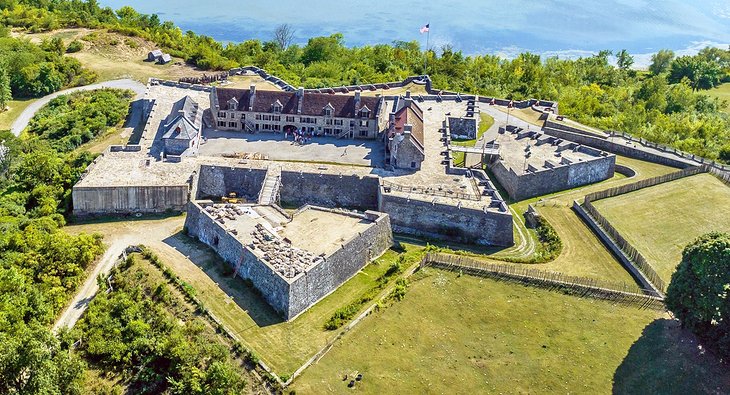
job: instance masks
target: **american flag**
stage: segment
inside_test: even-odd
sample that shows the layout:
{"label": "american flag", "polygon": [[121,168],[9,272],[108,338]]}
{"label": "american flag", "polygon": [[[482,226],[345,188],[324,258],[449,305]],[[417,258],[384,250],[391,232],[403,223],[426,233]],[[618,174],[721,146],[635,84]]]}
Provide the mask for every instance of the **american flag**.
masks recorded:
{"label": "american flag", "polygon": [[429,32],[430,24],[431,23],[427,24],[422,27],[421,26],[420,32],[421,34]]}

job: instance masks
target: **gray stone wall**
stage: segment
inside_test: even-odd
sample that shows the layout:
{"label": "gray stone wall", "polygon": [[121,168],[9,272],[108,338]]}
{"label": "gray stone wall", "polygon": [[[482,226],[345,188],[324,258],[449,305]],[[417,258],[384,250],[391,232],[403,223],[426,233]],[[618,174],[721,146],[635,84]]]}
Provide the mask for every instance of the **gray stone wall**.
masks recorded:
{"label": "gray stone wall", "polygon": [[471,139],[476,138],[477,131],[476,120],[475,118],[468,118],[448,117],[448,122],[450,134],[452,139],[458,136],[466,136]]}
{"label": "gray stone wall", "polygon": [[379,178],[375,176],[365,176],[328,174],[306,173],[281,170],[281,180],[280,199],[283,205],[302,206],[308,204],[317,206],[355,208],[363,210],[375,210],[378,206],[377,200],[379,184]]}
{"label": "gray stone wall", "polygon": [[181,155],[189,148],[193,145],[194,140],[170,139],[163,139],[164,146],[164,150],[165,154],[174,155]]}
{"label": "gray stone wall", "polygon": [[279,313],[284,317],[288,317],[289,305],[289,283],[274,272],[272,268],[260,260],[246,247],[204,211],[200,205],[195,202],[191,202],[185,222],[188,234],[209,246],[227,263],[233,268],[240,263],[238,274],[245,279],[249,279],[260,292],[263,298]]}
{"label": "gray stone wall", "polygon": [[267,169],[243,168],[203,165],[200,168],[196,198],[199,199],[204,199],[208,198],[219,199],[223,196],[227,196],[229,193],[234,192],[240,197],[244,197],[252,201],[256,200],[265,180]]}
{"label": "gray stone wall", "polygon": [[500,160],[490,165],[490,169],[512,200],[521,200],[533,197],[540,196],[597,182],[613,177],[615,165],[615,155],[608,155],[586,161],[573,163],[569,165],[563,165],[550,169],[541,170],[537,172],[518,175],[511,169],[507,169]]}
{"label": "gray stone wall", "polygon": [[179,186],[140,186],[106,187],[84,187],[74,186],[72,190],[73,211],[76,216],[99,215],[109,215],[138,213],[160,213],[168,211],[179,212],[185,210],[189,197],[189,186],[184,184]]}
{"label": "gray stone wall", "polygon": [[298,277],[291,283],[289,299],[290,301],[287,319],[292,319],[335,290],[354,275],[372,260],[378,257],[393,244],[392,232],[388,215],[374,212],[367,212],[366,215],[375,220],[374,224],[358,235],[343,243],[340,249],[330,255],[325,257],[325,261],[315,266]]}
{"label": "gray stone wall", "polygon": [[542,130],[545,134],[567,140],[593,147],[620,155],[632,158],[661,164],[673,167],[684,168],[695,165],[688,160],[675,159],[650,152],[644,149],[638,148],[623,144],[619,144],[602,138],[589,136],[584,134],[573,133],[566,131],[547,127]]}
{"label": "gray stone wall", "polygon": [[[397,142],[393,142],[393,144],[397,144],[397,147],[391,147],[391,156],[394,151],[396,155],[391,157],[391,163],[394,167],[406,169],[420,169],[425,155],[416,147],[414,142],[409,141],[413,136],[406,136],[403,141]],[[415,166],[410,166],[415,163]]]}
{"label": "gray stone wall", "polygon": [[477,209],[428,202],[412,198],[408,199],[388,193],[381,192],[380,199],[380,211],[389,213],[393,231],[442,240],[471,244],[509,246],[513,245],[513,234],[512,215],[508,212],[485,211]]}

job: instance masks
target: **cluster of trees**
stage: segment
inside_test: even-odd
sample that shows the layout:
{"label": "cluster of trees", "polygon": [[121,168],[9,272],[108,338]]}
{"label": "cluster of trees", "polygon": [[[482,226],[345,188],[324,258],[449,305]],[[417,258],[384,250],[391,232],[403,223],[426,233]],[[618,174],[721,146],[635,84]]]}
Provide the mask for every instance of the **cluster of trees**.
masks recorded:
{"label": "cluster of trees", "polygon": [[39,45],[34,44],[27,40],[9,37],[7,28],[0,31],[0,107],[4,108],[11,96],[7,93],[12,93],[12,97],[38,97],[46,95],[68,86],[86,85],[96,80],[96,74],[82,67],[81,63],[72,57],[64,56],[66,49],[61,39],[57,38],[45,40]]}
{"label": "cluster of trees", "polygon": [[71,210],[71,189],[93,158],[91,154],[73,149],[86,138],[89,130],[95,132],[125,117],[131,95],[129,91],[84,92],[70,97],[59,97],[50,107],[43,110],[31,122],[36,128],[23,138],[16,138],[8,130],[0,133],[0,393],[80,393],[84,371],[84,362],[69,350],[69,344],[60,340],[50,332],[50,326],[71,295],[86,277],[85,269],[104,251],[101,235],[70,235],[62,229]]}
{"label": "cluster of trees", "polygon": [[53,149],[47,141],[36,138],[21,140],[6,131],[0,133],[0,142],[5,149],[0,162],[0,393],[79,393],[84,364],[68,350],[68,344],[61,343],[50,331],[50,325],[71,294],[85,278],[85,269],[104,251],[99,235],[70,235],[62,230],[69,205],[70,189],[93,157],[85,153],[59,152]]}
{"label": "cluster of trees", "polygon": [[191,314],[179,316],[170,313],[183,302],[181,297],[175,295],[164,280],[153,281],[132,254],[123,267],[113,273],[113,293],[99,293],[90,305],[83,319],[75,330],[84,335],[80,348],[88,358],[106,370],[122,372],[130,393],[215,394],[237,394],[242,392],[246,383],[228,347],[216,340],[212,329]]}
{"label": "cluster of trees", "polygon": [[78,92],[68,95],[62,95],[52,100],[34,116],[28,126],[28,133],[36,135],[49,142],[53,148],[62,151],[70,151],[100,135],[112,127],[118,126],[125,119],[133,94],[130,90],[102,89],[85,92]]}
{"label": "cluster of trees", "polygon": [[730,359],[730,234],[717,232],[713,232],[700,237],[686,247],[683,252],[682,260],[672,278],[667,291],[666,300],[667,307],[681,321],[683,326],[696,334],[716,353],[724,360]]}
{"label": "cluster of trees", "polygon": [[[358,47],[347,47],[341,34],[312,38],[304,45],[291,44],[293,34],[291,26],[285,25],[276,30],[269,41],[255,40],[223,44],[203,35],[182,31],[170,22],[163,22],[155,15],[140,14],[128,6],[115,11],[92,1],[59,0],[48,2],[33,0],[1,0],[0,7],[4,12],[0,18],[7,25],[44,29],[60,26],[83,26],[108,29],[129,35],[143,37],[157,43],[170,53],[204,69],[227,69],[241,65],[257,65],[297,86],[316,87],[401,80],[410,75],[428,73],[438,88],[514,99],[535,98],[559,101],[564,114],[590,126],[628,132],[641,137],[713,159],[730,162],[730,120],[727,114],[720,113],[721,104],[700,91],[730,80],[730,49],[707,48],[695,56],[674,57],[672,51],[660,51],[655,57],[649,73],[632,71],[633,57],[625,50],[615,52],[603,51],[594,56],[573,60],[552,58],[543,59],[539,55],[524,53],[510,60],[491,55],[467,56],[447,45],[439,49],[423,51],[416,41]],[[428,58],[428,69],[424,71],[424,57]]]}

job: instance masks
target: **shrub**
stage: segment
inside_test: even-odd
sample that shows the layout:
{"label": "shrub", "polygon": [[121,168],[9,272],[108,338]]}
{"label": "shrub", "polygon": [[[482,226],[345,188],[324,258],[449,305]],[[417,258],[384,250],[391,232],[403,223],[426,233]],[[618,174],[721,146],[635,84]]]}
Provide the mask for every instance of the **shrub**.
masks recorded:
{"label": "shrub", "polygon": [[75,53],[81,51],[83,48],[83,43],[77,40],[74,40],[67,46],[66,51],[68,53]]}

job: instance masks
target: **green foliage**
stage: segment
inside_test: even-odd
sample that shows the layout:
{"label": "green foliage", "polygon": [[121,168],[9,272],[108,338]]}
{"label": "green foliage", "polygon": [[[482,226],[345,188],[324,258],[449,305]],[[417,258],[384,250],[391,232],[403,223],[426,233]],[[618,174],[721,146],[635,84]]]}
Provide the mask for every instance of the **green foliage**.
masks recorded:
{"label": "green foliage", "polygon": [[651,60],[653,61],[649,67],[649,71],[654,75],[658,75],[667,71],[671,65],[675,55],[673,51],[664,49],[663,49],[652,55]]}
{"label": "green foliage", "polygon": [[10,83],[10,79],[5,69],[6,68],[0,68],[0,112],[5,111],[6,108],[9,101],[12,100],[12,95]]}
{"label": "green foliage", "polygon": [[70,42],[67,48],[66,49],[66,53],[75,53],[81,51],[83,48],[83,43],[77,40],[73,40],[75,41]]}
{"label": "green foliage", "polygon": [[88,357],[105,367],[125,372],[130,379],[128,383],[130,391],[136,393],[162,393],[168,391],[174,394],[240,394],[246,382],[231,357],[227,347],[214,339],[214,334],[206,330],[205,325],[196,320],[183,321],[171,312],[174,303],[168,304],[155,298],[158,287],[140,268],[138,264],[134,263],[114,275],[114,292],[100,294],[92,301],[84,318],[79,324],[85,340],[80,347]]}
{"label": "green foliage", "polygon": [[127,90],[102,89],[98,90],[77,92],[69,95],[62,95],[52,100],[36,114],[30,122],[27,129],[29,133],[50,141],[53,148],[62,152],[70,151],[104,133],[108,128],[120,125],[126,116],[133,93]]}
{"label": "green foliage", "polygon": [[730,234],[714,232],[700,237],[686,247],[683,252],[682,260],[672,278],[666,297],[667,308],[674,313],[684,326],[699,336],[723,358],[730,358]]}
{"label": "green foliage", "polygon": [[548,262],[555,259],[560,255],[563,246],[560,238],[556,231],[544,217],[538,215],[537,220],[538,225],[535,229],[542,247],[536,252],[535,260],[541,262]]}
{"label": "green foliage", "polygon": [[14,97],[36,97],[46,95],[67,86],[84,85],[95,81],[96,75],[92,72],[82,67],[79,61],[71,57],[62,56],[66,49],[60,39],[45,40],[39,45],[34,44],[29,41],[15,38],[5,37],[0,39],[0,61],[9,77],[11,90]]}

